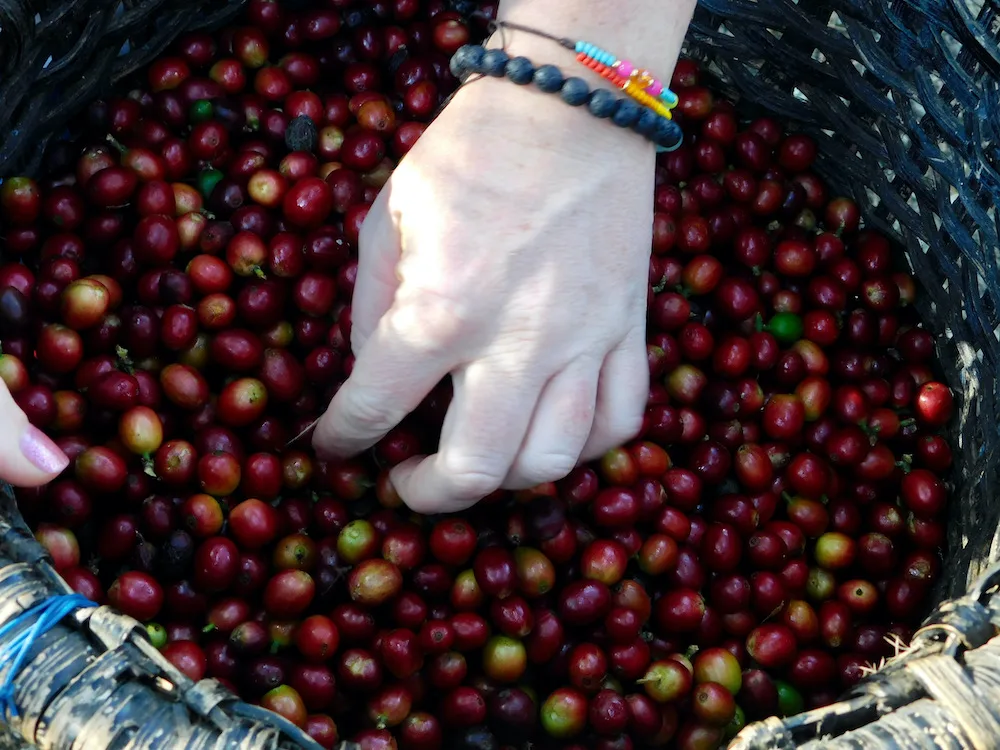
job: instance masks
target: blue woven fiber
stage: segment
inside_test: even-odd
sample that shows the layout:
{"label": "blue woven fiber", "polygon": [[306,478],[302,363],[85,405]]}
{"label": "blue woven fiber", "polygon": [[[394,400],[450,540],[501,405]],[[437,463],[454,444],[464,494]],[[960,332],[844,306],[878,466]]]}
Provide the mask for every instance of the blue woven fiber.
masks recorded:
{"label": "blue woven fiber", "polygon": [[26,611],[0,628],[0,664],[9,664],[0,683],[0,715],[18,716],[18,711],[14,702],[14,690],[16,678],[25,664],[35,643],[67,616],[76,610],[98,606],[80,594],[67,594],[46,599],[36,606]]}

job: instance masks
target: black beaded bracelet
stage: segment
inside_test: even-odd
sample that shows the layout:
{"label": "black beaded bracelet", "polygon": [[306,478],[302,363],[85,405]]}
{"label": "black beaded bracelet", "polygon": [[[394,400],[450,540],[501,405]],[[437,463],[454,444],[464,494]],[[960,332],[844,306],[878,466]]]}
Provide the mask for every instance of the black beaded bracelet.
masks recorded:
{"label": "black beaded bracelet", "polygon": [[682,144],[683,134],[678,123],[629,98],[618,97],[604,88],[591,89],[584,79],[577,77],[566,77],[558,67],[548,64],[537,67],[526,57],[510,57],[503,49],[488,49],[481,45],[465,45],[456,52],[450,62],[451,72],[462,84],[474,75],[508,79],[519,86],[532,84],[544,93],[559,94],[564,102],[575,107],[585,106],[592,116],[602,119],[608,119],[619,127],[630,129],[654,143],[659,151],[674,151]]}

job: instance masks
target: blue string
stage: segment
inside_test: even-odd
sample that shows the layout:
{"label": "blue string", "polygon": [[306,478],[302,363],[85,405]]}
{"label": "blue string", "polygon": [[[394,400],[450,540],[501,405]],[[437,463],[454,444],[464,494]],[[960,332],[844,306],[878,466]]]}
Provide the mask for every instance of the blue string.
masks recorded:
{"label": "blue string", "polygon": [[[98,606],[80,594],[70,594],[57,596],[47,599],[35,607],[26,611],[0,628],[0,665],[11,663],[0,685],[0,717],[9,712],[14,718],[19,715],[14,702],[14,682],[35,643],[69,614],[79,609]],[[6,643],[5,638],[12,632],[17,630],[33,619],[30,627],[25,628]]]}

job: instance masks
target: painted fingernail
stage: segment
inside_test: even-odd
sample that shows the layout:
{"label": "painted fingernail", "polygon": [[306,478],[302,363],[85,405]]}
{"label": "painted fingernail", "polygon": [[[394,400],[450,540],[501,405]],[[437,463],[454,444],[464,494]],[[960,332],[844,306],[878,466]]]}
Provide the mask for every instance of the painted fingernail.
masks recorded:
{"label": "painted fingernail", "polygon": [[29,425],[24,431],[21,437],[20,446],[23,455],[37,468],[41,471],[50,474],[56,474],[65,469],[69,462],[68,458],[49,437],[33,425]]}

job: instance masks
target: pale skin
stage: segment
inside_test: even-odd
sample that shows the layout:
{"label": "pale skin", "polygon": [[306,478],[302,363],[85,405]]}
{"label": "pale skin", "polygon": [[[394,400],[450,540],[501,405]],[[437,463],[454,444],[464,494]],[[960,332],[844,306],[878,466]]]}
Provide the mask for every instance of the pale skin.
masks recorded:
{"label": "pale skin", "polygon": [[[317,425],[312,441],[321,458],[348,457],[370,447],[409,414],[442,379],[450,375],[455,390],[436,455],[413,458],[392,470],[391,480],[405,502],[416,512],[448,512],[467,508],[498,488],[519,489],[562,478],[578,465],[632,438],[640,429],[648,386],[645,344],[646,278],[650,250],[655,153],[650,142],[564,104],[557,98],[501,80],[483,79],[463,87],[401,163],[371,209],[360,236],[358,277],[352,310],[355,369]],[[670,79],[696,0],[633,0],[627,3],[592,0],[501,0],[499,18],[575,39],[586,39]],[[601,79],[575,62],[573,54],[550,41],[519,32],[507,32],[507,51],[604,85]]]}
{"label": "pale skin", "polygon": [[[437,454],[413,459],[393,469],[391,479],[408,506],[422,513],[465,509],[498,488],[523,488],[564,477],[575,466],[631,438],[640,428],[648,381],[645,348],[646,278],[651,235],[654,150],[648,142],[537,91],[498,80],[480,80],[462,89],[401,163],[372,208],[361,235],[358,279],[352,308],[355,369],[316,427],[312,442],[322,458],[346,457],[367,449],[412,411],[440,380],[450,375],[455,389]],[[499,18],[600,45],[669,78],[697,0],[501,0]],[[31,425],[0,381],[0,479],[21,487],[39,486],[53,480],[69,461],[51,440]],[[507,33],[507,52],[554,65],[597,86],[606,83],[576,63],[571,52],[549,41],[518,32]]]}

